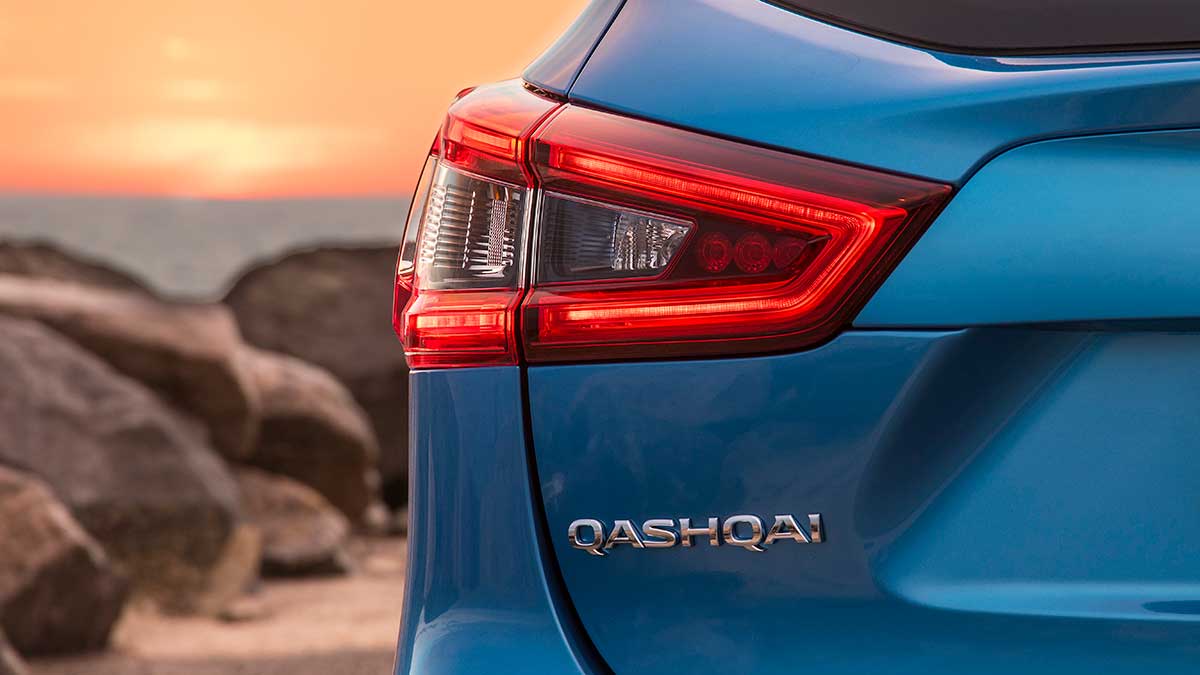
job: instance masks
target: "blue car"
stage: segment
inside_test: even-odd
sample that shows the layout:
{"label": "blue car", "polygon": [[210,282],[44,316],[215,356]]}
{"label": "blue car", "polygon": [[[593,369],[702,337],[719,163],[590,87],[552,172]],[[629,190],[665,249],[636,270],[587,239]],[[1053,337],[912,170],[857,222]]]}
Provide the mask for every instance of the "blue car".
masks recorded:
{"label": "blue car", "polygon": [[501,673],[659,674],[1198,673],[1200,662],[1200,7],[1184,0],[913,0],[595,0],[569,31],[517,80],[468,89],[450,106],[418,188],[399,261],[395,323],[411,366],[411,558],[396,673],[426,675]]}

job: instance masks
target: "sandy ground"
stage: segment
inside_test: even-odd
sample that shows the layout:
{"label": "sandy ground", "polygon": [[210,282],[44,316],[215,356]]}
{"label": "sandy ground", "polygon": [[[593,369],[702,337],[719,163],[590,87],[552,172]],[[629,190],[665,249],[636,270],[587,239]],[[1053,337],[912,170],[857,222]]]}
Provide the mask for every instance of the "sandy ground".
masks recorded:
{"label": "sandy ground", "polygon": [[204,618],[165,617],[146,609],[129,610],[115,632],[113,649],[106,654],[66,659],[31,661],[31,675],[387,675],[391,670],[401,611],[406,545],[403,539],[376,539],[355,542],[358,573],[342,578],[270,581],[248,602],[250,618],[233,622]]}

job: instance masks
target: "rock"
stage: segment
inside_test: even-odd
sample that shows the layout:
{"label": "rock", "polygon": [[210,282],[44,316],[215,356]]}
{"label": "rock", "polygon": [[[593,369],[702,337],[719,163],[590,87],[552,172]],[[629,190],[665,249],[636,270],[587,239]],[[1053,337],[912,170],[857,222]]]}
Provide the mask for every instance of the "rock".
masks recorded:
{"label": "rock", "polygon": [[12,647],[2,632],[0,632],[0,675],[27,675],[28,672],[20,657]]}
{"label": "rock", "polygon": [[286,576],[309,574],[341,574],[349,571],[349,558],[346,548],[350,528],[347,519],[319,494],[310,488],[288,478],[245,467],[236,472],[247,517],[262,530],[263,538],[262,570],[265,575]]}
{"label": "rock", "polygon": [[24,654],[72,653],[99,649],[105,646],[127,598],[127,580],[116,570],[103,550],[81,527],[45,484],[30,476],[0,466],[0,623],[14,646]]}
{"label": "rock", "polygon": [[380,445],[380,468],[384,483],[384,497],[394,507],[407,500],[408,385],[406,361],[391,324],[396,246],[324,249],[296,253],[248,271],[237,281],[225,299],[235,313],[245,339],[258,347],[289,354],[329,370],[348,387],[370,419]]}
{"label": "rock", "polygon": [[363,521],[358,525],[358,531],[368,536],[383,537],[392,535],[392,512],[387,505],[380,500],[376,500],[369,505],[364,515]]}
{"label": "rock", "polygon": [[221,459],[206,445],[201,427],[168,408],[140,384],[121,375],[100,360],[44,326],[29,321],[0,317],[0,430],[0,463],[29,471],[44,480],[80,522],[130,574],[136,591],[157,599],[168,609],[189,610],[209,602],[206,596],[223,588],[223,579],[257,573],[257,559],[229,562],[240,520],[237,485]]}
{"label": "rock", "polygon": [[80,283],[84,285],[100,287],[146,295],[152,294],[147,285],[130,274],[109,267],[103,264],[63,250],[53,245],[42,242],[22,242],[0,241],[0,273],[28,277]]}
{"label": "rock", "polygon": [[247,462],[271,472],[291,477],[313,488],[355,522],[360,522],[376,493],[378,480],[376,466],[378,448],[372,429],[363,412],[343,385],[326,371],[289,356],[248,348],[244,360],[251,372],[261,406],[261,423],[257,445]]}
{"label": "rock", "polygon": [[258,404],[250,378],[241,361],[241,340],[232,314],[222,305],[168,303],[124,292],[92,288],[65,282],[0,275],[0,313],[39,319],[107,361],[119,371],[143,383],[174,404],[205,422],[214,445],[229,458],[245,457],[252,449],[258,423]]}
{"label": "rock", "polygon": [[199,590],[181,603],[165,605],[167,610],[218,616],[247,591],[255,586],[259,580],[263,547],[262,531],[254,524],[242,523],[235,527],[216,562],[205,575],[199,586]]}

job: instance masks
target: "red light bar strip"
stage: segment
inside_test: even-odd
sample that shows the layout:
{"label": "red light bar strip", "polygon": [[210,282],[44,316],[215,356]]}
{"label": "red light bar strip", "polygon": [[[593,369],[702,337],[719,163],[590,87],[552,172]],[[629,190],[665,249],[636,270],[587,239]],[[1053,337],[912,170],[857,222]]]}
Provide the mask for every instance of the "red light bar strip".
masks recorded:
{"label": "red light bar strip", "polygon": [[[658,191],[684,198],[725,206],[732,206],[801,220],[835,224],[850,228],[862,226],[871,227],[875,218],[866,215],[840,212],[690,178],[683,175],[675,175],[623,161],[576,150],[561,148],[551,155],[551,166],[578,174],[642,189]],[[892,209],[892,214],[875,214],[875,217],[904,216],[903,209]]]}
{"label": "red light bar strip", "polygon": [[500,290],[496,291],[449,291],[416,293],[405,310],[400,328],[405,340],[406,352],[410,368],[450,367],[515,364],[517,358],[514,337],[515,330],[515,310],[520,298],[515,291]]}
{"label": "red light bar strip", "polygon": [[448,136],[455,139],[464,146],[471,149],[494,155],[500,158],[515,161],[519,158],[519,152],[518,139],[508,137],[460,120],[451,120],[451,126]]}
{"label": "red light bar strip", "polygon": [[509,81],[476,87],[450,106],[442,133],[443,143],[442,153],[443,161],[474,174],[497,179],[510,184],[533,186],[533,178],[526,169],[524,158],[528,133],[560,105],[555,102],[542,98],[526,90],[520,81]]}

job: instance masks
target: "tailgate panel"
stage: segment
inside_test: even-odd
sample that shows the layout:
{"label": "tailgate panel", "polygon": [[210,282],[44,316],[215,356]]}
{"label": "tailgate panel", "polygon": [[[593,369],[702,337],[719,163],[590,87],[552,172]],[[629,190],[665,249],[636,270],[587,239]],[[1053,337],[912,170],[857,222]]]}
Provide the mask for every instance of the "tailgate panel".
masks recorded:
{"label": "tailgate panel", "polygon": [[[1092,668],[1110,672],[1193,672],[1199,642],[1200,518],[1194,517],[1194,496],[1200,493],[1200,466],[1193,460],[1200,398],[1200,337],[1190,334],[1116,334],[1005,329],[974,329],[945,333],[850,333],[811,353],[740,360],[530,368],[529,376],[534,446],[553,546],[572,602],[600,653],[617,674],[661,670],[698,673],[871,672],[1059,672]],[[644,519],[812,512],[823,513],[827,542],[808,546],[779,541],[762,554],[730,546],[634,550],[624,545],[599,558],[569,547],[565,532],[574,518]]]}
{"label": "tailgate panel", "polygon": [[[750,358],[528,367],[532,448],[551,542],[570,602],[599,653],[616,673],[926,673],[1193,672],[1200,657],[1200,465],[1194,458],[1200,431],[1200,336],[1197,331],[1196,227],[1190,209],[1200,115],[1200,63],[1193,52],[1031,57],[963,56],[915,48],[841,29],[757,0],[627,0],[569,92],[571,101],[761,145],[950,182],[960,190],[859,317],[858,328],[808,352]],[[601,558],[570,546],[567,527],[578,518],[613,521],[720,517],[822,514],[826,541],[816,546],[779,541],[760,554],[728,545],[638,549],[620,545]]]}

